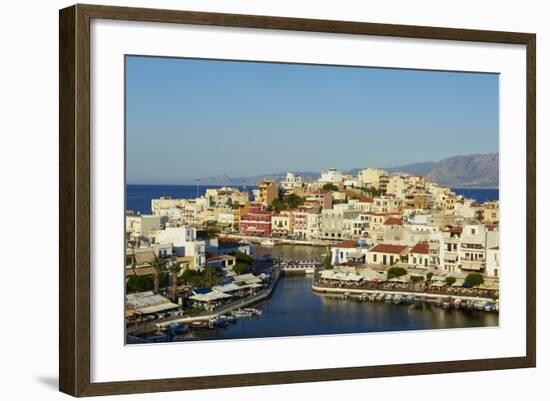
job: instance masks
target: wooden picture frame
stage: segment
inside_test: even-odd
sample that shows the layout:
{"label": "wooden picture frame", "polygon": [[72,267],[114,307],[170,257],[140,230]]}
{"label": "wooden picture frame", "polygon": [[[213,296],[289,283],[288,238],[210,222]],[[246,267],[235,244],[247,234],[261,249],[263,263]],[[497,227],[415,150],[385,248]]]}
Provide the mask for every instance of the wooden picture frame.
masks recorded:
{"label": "wooden picture frame", "polygon": [[[59,318],[59,387],[62,392],[75,396],[84,396],[181,390],[367,378],[534,367],[536,360],[536,268],[535,261],[536,239],[535,119],[535,57],[536,39],[535,34],[366,23],[358,22],[322,20],[150,9],[86,5],[76,5],[60,10],[59,21],[60,34],[59,107],[60,141],[59,244],[60,268]],[[527,143],[527,202],[526,283],[526,356],[520,357],[415,363],[397,365],[320,369],[301,371],[260,372],[249,374],[92,383],[90,379],[91,351],[90,316],[90,173],[90,21],[95,18],[117,20],[190,24],[216,26],[367,35],[526,45],[527,94],[527,117],[526,121]]]}

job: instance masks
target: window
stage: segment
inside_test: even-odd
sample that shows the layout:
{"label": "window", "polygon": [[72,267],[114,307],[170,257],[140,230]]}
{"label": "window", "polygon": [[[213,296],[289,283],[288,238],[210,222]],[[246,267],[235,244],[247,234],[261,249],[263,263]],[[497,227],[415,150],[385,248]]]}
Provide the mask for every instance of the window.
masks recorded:
{"label": "window", "polygon": [[377,262],[377,254],[373,254],[373,261],[376,262]]}

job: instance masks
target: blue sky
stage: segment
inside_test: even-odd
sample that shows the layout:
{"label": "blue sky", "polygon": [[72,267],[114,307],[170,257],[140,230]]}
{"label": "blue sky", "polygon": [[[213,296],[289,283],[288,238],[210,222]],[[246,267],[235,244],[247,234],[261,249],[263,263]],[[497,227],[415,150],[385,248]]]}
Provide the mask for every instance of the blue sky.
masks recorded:
{"label": "blue sky", "polygon": [[232,176],[252,176],[289,171],[318,171],[333,167],[344,170],[359,167],[389,167],[424,161],[438,161],[449,156],[498,152],[498,75],[349,67],[126,56],[126,125],[127,183],[172,184],[184,183],[199,177],[227,175]]}

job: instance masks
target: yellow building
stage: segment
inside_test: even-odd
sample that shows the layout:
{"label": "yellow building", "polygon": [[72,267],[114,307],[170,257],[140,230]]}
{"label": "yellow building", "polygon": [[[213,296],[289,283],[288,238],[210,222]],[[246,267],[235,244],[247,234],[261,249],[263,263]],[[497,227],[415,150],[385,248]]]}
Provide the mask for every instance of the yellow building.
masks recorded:
{"label": "yellow building", "polygon": [[276,182],[268,179],[264,179],[259,186],[259,201],[263,203],[267,206],[270,206],[274,200],[278,198],[278,186]]}

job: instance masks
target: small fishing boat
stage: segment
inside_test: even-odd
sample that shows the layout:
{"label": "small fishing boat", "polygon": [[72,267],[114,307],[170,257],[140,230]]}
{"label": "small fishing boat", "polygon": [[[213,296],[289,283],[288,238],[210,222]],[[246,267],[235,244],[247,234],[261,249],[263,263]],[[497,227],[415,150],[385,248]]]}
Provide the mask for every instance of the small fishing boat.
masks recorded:
{"label": "small fishing boat", "polygon": [[209,324],[208,321],[194,321],[189,324],[189,328],[195,330],[202,330],[207,329],[209,328]]}
{"label": "small fishing boat", "polygon": [[496,312],[499,312],[499,301],[496,301],[493,306],[493,310]]}
{"label": "small fishing boat", "polygon": [[415,296],[411,294],[410,294],[406,296],[405,297],[403,300],[403,304],[410,305],[414,303],[415,301]]}
{"label": "small fishing boat", "polygon": [[384,302],[389,303],[391,303],[393,299],[393,295],[391,294],[387,294],[384,299]]}
{"label": "small fishing boat", "polygon": [[404,297],[402,295],[396,294],[395,294],[392,301],[393,301],[393,303],[397,305],[401,303],[402,302]]}
{"label": "small fishing boat", "polygon": [[238,318],[251,317],[252,315],[253,314],[244,310],[238,309],[231,312],[233,317]]}
{"label": "small fishing boat", "polygon": [[233,316],[229,315],[221,315],[217,317],[221,319],[222,319],[229,323],[236,323],[237,319]]}
{"label": "small fishing boat", "polygon": [[484,310],[487,312],[489,312],[493,311],[493,302],[487,301],[489,302],[486,302],[484,306]]}
{"label": "small fishing boat", "polygon": [[180,335],[186,334],[188,331],[188,330],[187,326],[179,323],[174,323],[169,326],[168,326],[175,334]]}
{"label": "small fishing boat", "polygon": [[443,305],[443,299],[439,298],[438,298],[435,303],[436,306],[438,307],[442,307]]}
{"label": "small fishing boat", "polygon": [[270,247],[275,246],[275,242],[273,240],[267,239],[265,240],[263,240],[259,243],[263,246]]}
{"label": "small fishing boat", "polygon": [[369,301],[373,302],[375,301],[378,294],[374,293],[373,293],[369,295],[368,298]]}
{"label": "small fishing boat", "polygon": [[227,321],[218,317],[215,317],[209,320],[209,327],[214,328],[227,328],[229,324]]}
{"label": "small fishing boat", "polygon": [[443,309],[449,309],[451,305],[451,302],[448,300],[444,300],[446,301],[443,301],[441,306],[442,306]]}
{"label": "small fishing boat", "polygon": [[484,310],[485,306],[485,302],[483,301],[476,301],[474,304],[474,308],[478,310]]}
{"label": "small fishing boat", "polygon": [[257,316],[261,316],[262,312],[261,310],[253,308],[244,308],[243,311],[250,313],[253,315]]}
{"label": "small fishing boat", "polygon": [[453,305],[455,309],[460,309],[462,307],[463,301],[460,299],[458,298],[453,301]]}
{"label": "small fishing boat", "polygon": [[376,301],[379,302],[383,302],[385,297],[386,296],[382,293],[376,295]]}

